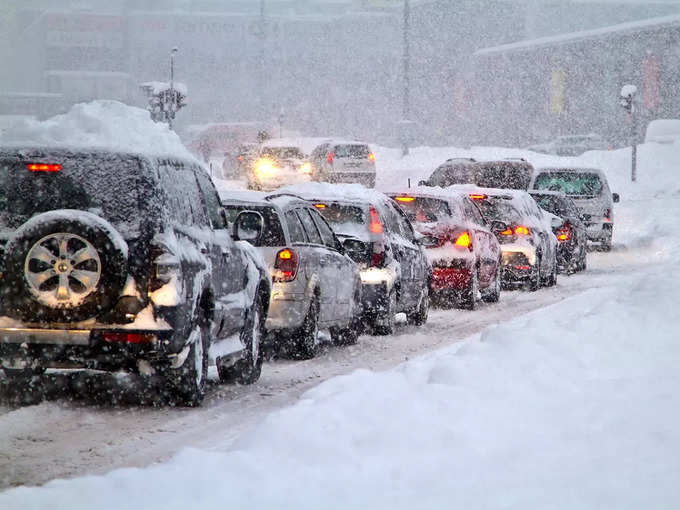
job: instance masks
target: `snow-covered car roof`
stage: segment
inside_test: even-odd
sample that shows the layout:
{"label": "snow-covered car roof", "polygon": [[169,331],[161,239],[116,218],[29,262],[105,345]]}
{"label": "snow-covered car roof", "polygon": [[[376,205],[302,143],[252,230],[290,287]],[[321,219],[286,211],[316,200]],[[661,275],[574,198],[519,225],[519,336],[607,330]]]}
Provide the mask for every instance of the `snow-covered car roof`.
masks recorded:
{"label": "snow-covered car roof", "polygon": [[449,187],[444,188],[440,187],[419,186],[412,188],[396,188],[384,191],[386,194],[391,196],[393,195],[410,196],[428,198],[434,198],[448,200],[448,199],[467,196],[467,192]]}
{"label": "snow-covered car roof", "polygon": [[558,172],[581,173],[595,173],[601,176],[605,176],[604,171],[600,169],[596,168],[588,167],[581,167],[567,166],[563,167],[557,166],[547,166],[545,167],[536,168],[534,175],[538,175],[539,173],[550,172]]}
{"label": "snow-covered car roof", "polygon": [[367,188],[358,183],[344,184],[335,184],[320,182],[310,182],[292,185],[280,188],[279,192],[288,192],[299,196],[307,200],[317,200],[341,202],[356,203],[358,202],[375,204],[389,199],[385,194],[375,190]]}
{"label": "snow-covered car roof", "polygon": [[266,199],[267,193],[250,190],[241,190],[225,189],[218,189],[219,199],[222,204],[245,203],[266,203]]}

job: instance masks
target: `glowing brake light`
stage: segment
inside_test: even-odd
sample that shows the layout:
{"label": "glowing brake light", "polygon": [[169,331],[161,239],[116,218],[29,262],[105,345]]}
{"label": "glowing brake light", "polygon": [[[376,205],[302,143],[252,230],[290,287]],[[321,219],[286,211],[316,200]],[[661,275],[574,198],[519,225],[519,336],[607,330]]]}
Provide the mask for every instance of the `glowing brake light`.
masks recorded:
{"label": "glowing brake light", "polygon": [[368,158],[370,162],[374,163],[375,161],[375,156],[371,151],[368,155]]}
{"label": "glowing brake light", "polygon": [[527,227],[523,226],[517,226],[514,231],[515,234],[520,235],[529,235],[529,230]]}
{"label": "glowing brake light", "polygon": [[369,207],[369,229],[370,233],[375,234],[383,234],[383,226],[378,213],[374,207]]}
{"label": "glowing brake light", "polygon": [[569,225],[565,223],[565,224],[560,227],[556,232],[556,237],[558,241],[563,242],[567,241],[571,239],[571,229]]}
{"label": "glowing brake light", "polygon": [[469,197],[470,199],[477,200],[483,200],[487,198],[488,198],[488,196],[484,194],[470,194]]}
{"label": "glowing brake light", "polygon": [[504,230],[500,232],[500,235],[513,235],[513,230],[509,227]]}
{"label": "glowing brake light", "polygon": [[326,204],[320,203],[315,203],[317,204],[313,204],[315,208],[321,209],[325,209],[327,207]]}
{"label": "glowing brake light", "polygon": [[395,197],[395,200],[401,202],[412,202],[416,199],[413,197],[403,196],[402,196]]}
{"label": "glowing brake light", "polygon": [[30,163],[26,165],[26,166],[29,171],[57,172],[61,170],[61,164],[52,164],[34,163]]}
{"label": "glowing brake light", "polygon": [[454,245],[461,247],[471,248],[471,240],[470,236],[468,232],[463,232],[463,233],[459,235],[455,241]]}
{"label": "glowing brake light", "polygon": [[298,257],[296,252],[290,249],[286,248],[279,251],[276,256],[272,277],[274,282],[289,282],[294,280],[296,276],[298,268]]}
{"label": "glowing brake light", "polygon": [[327,158],[328,163],[331,163],[332,165],[334,158],[334,151],[333,153],[332,151],[328,153]]}

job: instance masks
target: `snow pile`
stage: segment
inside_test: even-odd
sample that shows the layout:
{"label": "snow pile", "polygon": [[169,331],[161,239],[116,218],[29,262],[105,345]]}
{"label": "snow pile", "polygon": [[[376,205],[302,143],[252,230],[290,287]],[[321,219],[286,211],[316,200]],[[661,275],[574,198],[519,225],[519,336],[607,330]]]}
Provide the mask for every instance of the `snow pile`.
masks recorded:
{"label": "snow pile", "polygon": [[57,146],[61,147],[90,148],[95,147],[124,152],[171,156],[198,162],[184,146],[176,133],[169,129],[166,124],[152,122],[149,111],[110,100],[98,100],[87,103],[76,104],[66,113],[41,121],[30,119],[21,121],[4,131],[0,142],[4,145]]}

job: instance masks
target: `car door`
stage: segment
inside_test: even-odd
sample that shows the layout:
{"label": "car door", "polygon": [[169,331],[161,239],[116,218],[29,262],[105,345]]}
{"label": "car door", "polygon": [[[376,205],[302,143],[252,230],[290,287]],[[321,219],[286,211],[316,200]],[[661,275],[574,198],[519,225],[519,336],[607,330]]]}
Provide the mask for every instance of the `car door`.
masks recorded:
{"label": "car door", "polygon": [[296,213],[300,220],[309,240],[310,262],[314,264],[316,268],[315,272],[318,276],[318,284],[320,304],[320,321],[326,323],[335,320],[336,314],[335,308],[336,294],[336,288],[333,282],[333,275],[334,271],[332,265],[333,261],[324,245],[320,234],[309,211],[306,207],[297,207]]}
{"label": "car door", "polygon": [[404,295],[404,309],[411,309],[418,306],[422,292],[421,278],[423,271],[423,267],[420,247],[416,242],[414,232],[405,214],[397,207],[390,203],[389,205],[393,212],[396,232],[398,239],[396,243],[402,251],[402,263],[405,268],[405,277],[403,283],[402,291]]}
{"label": "car door", "polygon": [[332,280],[334,286],[336,290],[335,295],[335,319],[346,319],[351,317],[352,311],[352,300],[354,296],[356,265],[351,259],[339,251],[339,243],[332,230],[320,214],[315,210],[308,210],[313,218],[320,233],[327,252],[325,256],[329,257],[330,263],[328,267]]}
{"label": "car door", "polygon": [[205,172],[199,168],[195,172],[208,222],[205,239],[205,249],[208,253],[211,261],[211,276],[212,288],[215,295],[215,317],[212,334],[214,338],[226,337],[242,329],[248,305],[244,306],[243,300],[247,282],[247,267],[250,261],[246,259],[243,250],[237,246],[231,238],[226,220],[226,215],[222,212],[217,192]]}

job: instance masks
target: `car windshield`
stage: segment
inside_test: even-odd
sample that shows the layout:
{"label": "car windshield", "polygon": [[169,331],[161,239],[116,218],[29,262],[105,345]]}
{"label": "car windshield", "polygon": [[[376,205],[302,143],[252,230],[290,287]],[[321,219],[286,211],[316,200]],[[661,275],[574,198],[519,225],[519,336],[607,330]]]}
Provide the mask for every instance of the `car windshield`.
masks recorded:
{"label": "car windshield", "polygon": [[513,205],[511,201],[507,199],[498,197],[488,197],[487,199],[481,200],[475,200],[475,202],[484,217],[488,222],[495,221],[501,221],[510,224],[516,224],[521,223],[521,216],[518,210]]}
{"label": "car windshield", "polygon": [[302,159],[306,156],[302,152],[298,147],[266,147],[261,150],[261,155],[271,157],[277,159]]}
{"label": "car windshield", "polygon": [[596,173],[584,172],[547,172],[539,174],[536,178],[534,188],[541,190],[559,191],[568,195],[583,196],[596,196],[601,194],[602,190],[602,182],[600,178]]}
{"label": "car windshield", "polygon": [[367,145],[363,145],[355,144],[353,145],[339,145],[335,146],[334,153],[335,157],[341,158],[345,157],[355,159],[364,159],[368,158],[370,151]]}
{"label": "car windshield", "polygon": [[279,216],[273,206],[267,206],[240,204],[237,205],[229,204],[223,206],[227,217],[227,222],[230,228],[231,228],[239,213],[246,211],[254,211],[258,212],[262,215],[264,222],[264,226],[261,237],[256,245],[257,246],[275,247],[282,246],[286,244],[285,238]]}
{"label": "car windshield", "polygon": [[405,213],[411,222],[426,223],[430,223],[445,220],[450,220],[452,216],[451,211],[446,201],[434,198],[414,197],[394,197],[395,200],[398,205]]}
{"label": "car windshield", "polygon": [[49,158],[49,165],[59,165],[59,171],[30,171],[27,162],[0,160],[0,229],[15,229],[35,214],[60,209],[90,210],[111,222],[123,233],[133,235],[138,232],[141,215],[141,203],[138,196],[137,178],[140,172],[139,159],[118,155],[83,154],[75,156]]}

